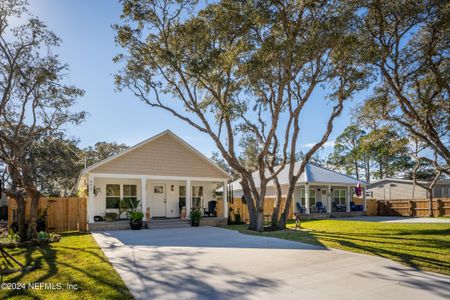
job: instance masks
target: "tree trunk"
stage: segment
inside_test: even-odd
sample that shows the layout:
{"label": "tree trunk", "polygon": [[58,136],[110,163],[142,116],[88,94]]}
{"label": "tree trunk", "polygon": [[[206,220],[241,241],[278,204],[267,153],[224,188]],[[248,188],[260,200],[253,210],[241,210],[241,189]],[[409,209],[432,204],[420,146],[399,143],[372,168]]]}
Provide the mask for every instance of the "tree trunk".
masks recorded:
{"label": "tree trunk", "polygon": [[371,176],[370,167],[370,161],[367,159],[365,166],[366,179],[366,183],[370,183],[370,174]]}
{"label": "tree trunk", "polygon": [[429,202],[429,217],[433,217],[434,216],[433,213],[432,205],[433,201],[433,198],[432,187],[429,192],[429,198],[428,196]]}
{"label": "tree trunk", "polygon": [[274,178],[276,189],[277,194],[275,199],[274,208],[271,218],[271,227],[275,229],[281,229],[279,222],[279,217],[280,209],[282,205],[283,202],[282,197],[281,185],[279,183],[278,178]]}
{"label": "tree trunk", "polygon": [[283,212],[280,217],[279,222],[279,226],[281,229],[285,229],[286,228],[287,220],[289,213],[290,207],[292,206],[293,194],[295,189],[295,185],[290,185],[288,189],[288,190],[284,204],[285,204],[284,207]]}
{"label": "tree trunk", "polygon": [[264,230],[264,214],[263,210],[264,204],[264,198],[260,197],[260,198],[257,204],[257,216],[256,231],[261,232],[265,231]]}
{"label": "tree trunk", "polygon": [[243,189],[244,199],[245,197],[247,207],[248,209],[250,221],[249,229],[252,230],[256,230],[257,228],[257,220],[255,202],[253,199],[251,190],[248,183],[246,179],[242,179],[240,183]]}
{"label": "tree trunk", "polygon": [[28,236],[31,238],[36,236],[37,234],[37,222],[38,206],[40,198],[40,193],[34,191],[30,193],[31,199],[30,212],[30,216],[28,228]]}
{"label": "tree trunk", "polygon": [[21,241],[25,241],[26,239],[26,224],[25,219],[26,221],[25,210],[25,200],[22,194],[17,193],[14,198],[16,202],[17,206],[17,216],[18,232],[20,236]]}
{"label": "tree trunk", "polygon": [[358,162],[359,161],[355,160],[355,167],[356,177],[358,181],[359,179],[359,171]]}
{"label": "tree trunk", "polygon": [[288,207],[288,203],[291,203],[292,201],[292,194],[291,196],[287,196],[285,200],[285,206],[282,213],[281,214],[279,218],[279,220],[278,225],[280,229],[286,229],[286,228],[288,213],[286,213],[286,207]]}

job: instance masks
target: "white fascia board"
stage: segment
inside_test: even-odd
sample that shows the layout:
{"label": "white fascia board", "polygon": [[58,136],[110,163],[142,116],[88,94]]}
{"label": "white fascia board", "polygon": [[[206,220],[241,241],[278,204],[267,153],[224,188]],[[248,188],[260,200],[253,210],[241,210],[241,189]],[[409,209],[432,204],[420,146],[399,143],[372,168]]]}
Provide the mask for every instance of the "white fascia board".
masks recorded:
{"label": "white fascia board", "polygon": [[92,177],[99,178],[106,178],[129,179],[136,179],[159,180],[163,180],[184,181],[188,180],[193,181],[202,181],[219,182],[223,182],[227,180],[227,178],[221,178],[201,177],[179,176],[164,176],[152,175],[130,174],[105,173],[89,173]]}

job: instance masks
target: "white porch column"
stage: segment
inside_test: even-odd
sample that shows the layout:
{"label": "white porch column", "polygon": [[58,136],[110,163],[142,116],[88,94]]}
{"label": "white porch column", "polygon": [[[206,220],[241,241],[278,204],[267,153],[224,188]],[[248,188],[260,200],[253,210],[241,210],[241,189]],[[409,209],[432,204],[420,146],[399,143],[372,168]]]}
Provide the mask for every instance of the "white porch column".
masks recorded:
{"label": "white porch column", "polygon": [[352,200],[352,195],[350,186],[348,186],[347,189],[347,195],[346,210],[348,212],[350,212],[350,203]]}
{"label": "white porch column", "polygon": [[87,209],[88,223],[93,223],[94,221],[94,210],[95,204],[94,206],[95,201],[94,188],[94,181],[95,177],[93,175],[89,174],[88,177],[88,196]]}
{"label": "white porch column", "polygon": [[192,202],[191,195],[191,189],[192,191],[191,184],[191,180],[186,180],[186,201],[185,199],[186,205],[186,218],[189,218],[191,210],[191,200]]}
{"label": "white porch column", "polygon": [[368,211],[367,210],[367,206],[366,191],[366,187],[364,187],[366,186],[362,187],[363,198],[364,206],[364,212]]}
{"label": "white porch column", "polygon": [[309,195],[310,197],[309,192],[309,185],[307,184],[305,184],[305,212],[306,214],[310,214],[310,200]]}
{"label": "white porch column", "polygon": [[146,194],[147,189],[146,184],[147,186],[147,180],[145,176],[141,177],[141,203],[142,211],[144,214],[144,221],[148,221],[146,217],[147,205],[147,192]]}
{"label": "white porch column", "polygon": [[328,197],[327,198],[327,212],[330,213],[331,213],[331,196],[332,198],[331,191],[331,185],[328,185],[327,189],[327,193]]}
{"label": "white porch column", "polygon": [[228,218],[228,190],[227,181],[224,181],[223,184],[223,216],[224,218]]}

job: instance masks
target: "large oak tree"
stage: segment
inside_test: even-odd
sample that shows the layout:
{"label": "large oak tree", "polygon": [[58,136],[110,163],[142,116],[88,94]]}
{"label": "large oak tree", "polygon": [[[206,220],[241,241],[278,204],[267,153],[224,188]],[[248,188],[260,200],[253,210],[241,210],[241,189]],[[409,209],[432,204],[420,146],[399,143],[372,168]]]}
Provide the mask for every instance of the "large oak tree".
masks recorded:
{"label": "large oak tree", "polygon": [[[211,137],[227,164],[237,172],[246,198],[250,216],[250,227],[259,231],[263,230],[263,207],[268,185],[273,182],[284,168],[289,167],[290,186],[286,201],[277,198],[273,220],[274,226],[284,226],[287,214],[291,206],[294,187],[308,160],[325,143],[332,131],[334,121],[342,111],[344,102],[356,91],[365,85],[365,67],[354,63],[351,50],[356,39],[351,27],[352,7],[336,1],[237,1],[224,0],[213,4],[197,5],[197,1],[143,0],[123,0],[123,24],[116,25],[117,41],[126,51],[116,57],[116,61],[124,64],[123,71],[116,76],[118,88],[130,88],[138,98],[152,107],[162,109]],[[304,159],[294,169],[300,130],[299,122],[305,105],[322,84],[329,93],[318,100],[331,102],[331,112],[318,141],[305,155]],[[238,142],[242,135],[249,135],[257,141],[256,176],[252,176],[252,170],[240,162]]]}
{"label": "large oak tree", "polygon": [[[79,123],[84,117],[84,113],[72,113],[70,109],[78,97],[82,95],[83,91],[64,82],[68,70],[67,65],[61,63],[56,55],[51,50],[60,44],[59,38],[53,33],[38,19],[28,14],[25,1],[15,0],[8,0],[0,2],[0,164],[6,166],[9,181],[5,189],[7,195],[16,200],[18,208],[18,224],[22,239],[26,239],[25,216],[25,199],[29,198],[31,202],[28,237],[36,234],[37,209],[41,193],[33,151],[40,140],[60,131],[66,123]],[[22,24],[14,27],[10,27],[9,20],[20,17]]]}
{"label": "large oak tree", "polygon": [[361,1],[361,24],[362,50],[365,54],[366,62],[373,65],[379,72],[381,82],[376,88],[370,106],[378,112],[377,116],[402,128],[409,135],[436,154],[436,159],[431,155],[421,155],[418,160],[433,164],[438,172],[450,174],[450,112],[449,89],[450,75],[449,58],[450,8],[447,1],[431,0],[413,0],[399,1],[377,0]]}

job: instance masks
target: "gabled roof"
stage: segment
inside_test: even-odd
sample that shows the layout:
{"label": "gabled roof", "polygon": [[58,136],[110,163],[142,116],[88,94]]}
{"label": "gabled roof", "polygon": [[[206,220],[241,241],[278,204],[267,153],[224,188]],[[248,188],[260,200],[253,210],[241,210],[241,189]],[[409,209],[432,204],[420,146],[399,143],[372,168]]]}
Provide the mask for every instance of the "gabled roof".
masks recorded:
{"label": "gabled roof", "polygon": [[[406,179],[392,178],[384,178],[379,180],[378,180],[369,184],[368,187],[369,188],[380,185],[380,184],[393,183],[393,182],[400,183],[412,184],[414,183],[413,180]],[[442,179],[437,181],[437,184],[450,184],[450,180],[448,179]],[[418,179],[418,183],[422,184],[426,184],[430,183],[429,181],[419,180]]]}
{"label": "gabled roof", "polygon": [[[331,185],[335,184],[340,185],[355,185],[355,186],[359,183],[365,186],[365,182],[361,181],[349,176],[339,173],[335,171],[324,168],[311,163],[307,163],[305,167],[305,171],[301,175],[296,184],[318,184]],[[287,164],[286,167],[279,173],[278,178],[281,185],[289,185],[289,167]],[[259,186],[260,182],[258,173],[256,170],[252,175],[256,185]],[[238,179],[232,183],[233,190],[240,190],[241,186]],[[297,171],[300,167],[301,163],[296,163],[294,167],[294,171]],[[269,172],[266,170],[267,176],[269,176]]]}
{"label": "gabled roof", "polygon": [[92,165],[82,170],[80,174],[85,174],[107,163],[125,155],[130,152],[160,138],[166,135],[169,135],[174,138],[187,148],[190,151],[208,163],[212,166],[217,169],[223,174],[224,174],[224,178],[229,178],[228,173],[215,163],[193,147],[186,142],[170,130],[166,130],[162,132],[133,146],[122,151],[114,155]]}

